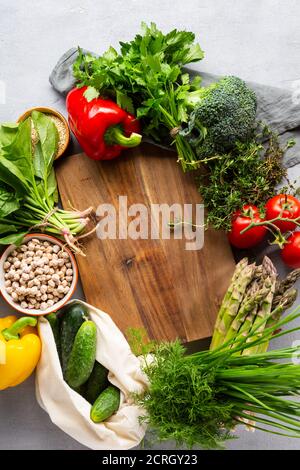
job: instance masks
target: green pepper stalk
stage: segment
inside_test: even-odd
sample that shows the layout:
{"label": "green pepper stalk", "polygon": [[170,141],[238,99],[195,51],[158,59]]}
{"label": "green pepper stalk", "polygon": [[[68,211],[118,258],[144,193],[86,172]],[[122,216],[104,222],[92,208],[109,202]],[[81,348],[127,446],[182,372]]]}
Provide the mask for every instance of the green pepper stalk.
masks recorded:
{"label": "green pepper stalk", "polygon": [[12,325],[8,328],[4,329],[1,333],[5,339],[7,341],[19,339],[19,334],[24,328],[28,326],[35,327],[37,324],[37,319],[32,317],[21,317]]}

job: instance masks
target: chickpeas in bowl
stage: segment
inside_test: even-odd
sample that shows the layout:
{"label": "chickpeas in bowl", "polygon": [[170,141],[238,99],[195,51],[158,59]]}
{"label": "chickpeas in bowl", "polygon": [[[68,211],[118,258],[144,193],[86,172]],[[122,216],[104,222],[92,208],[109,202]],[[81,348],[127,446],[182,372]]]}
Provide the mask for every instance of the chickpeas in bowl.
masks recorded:
{"label": "chickpeas in bowl", "polygon": [[78,280],[78,274],[76,262],[73,254],[64,245],[61,241],[51,236],[42,234],[33,234],[25,236],[23,243],[19,246],[10,245],[3,253],[0,263],[0,286],[1,292],[6,301],[14,308],[23,313],[30,315],[41,315],[49,313],[62,307],[72,296]]}

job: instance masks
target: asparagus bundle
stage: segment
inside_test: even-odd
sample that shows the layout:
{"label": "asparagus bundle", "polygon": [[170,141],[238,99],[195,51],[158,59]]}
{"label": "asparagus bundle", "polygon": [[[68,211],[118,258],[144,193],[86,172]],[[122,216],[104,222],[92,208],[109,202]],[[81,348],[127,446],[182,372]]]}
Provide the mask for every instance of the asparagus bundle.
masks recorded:
{"label": "asparagus bundle", "polygon": [[[149,386],[145,393],[136,396],[136,402],[146,410],[145,420],[155,432],[160,440],[174,439],[178,445],[194,446],[199,445],[204,448],[220,447],[225,440],[232,438],[231,430],[238,424],[248,423],[251,427],[276,434],[300,438],[300,402],[294,399],[300,396],[300,365],[292,361],[295,355],[300,353],[300,346],[270,351],[267,351],[269,341],[300,328],[281,331],[283,326],[300,317],[300,307],[281,320],[282,312],[291,306],[298,292],[292,287],[298,276],[298,272],[293,272],[284,280],[278,281],[276,270],[269,259],[265,258],[261,266],[256,266],[243,259],[237,266],[232,281],[221,305],[210,350],[187,355],[185,349],[179,341],[155,345],[150,362],[145,352],[145,365],[144,370],[149,382]],[[255,414],[255,422],[248,419]]]}
{"label": "asparagus bundle", "polygon": [[[242,259],[237,265],[228,290],[223,300],[216,322],[215,328],[210,347],[211,351],[230,340],[239,332],[246,336],[260,324],[259,330],[255,330],[258,337],[266,326],[270,326],[280,319],[281,314],[292,305],[297,296],[297,290],[292,288],[295,283],[300,276],[300,269],[295,270],[288,275],[285,279],[279,281],[276,269],[271,260],[265,256],[261,266],[249,265],[246,258]],[[243,353],[249,355],[258,351],[258,348],[248,349]]]}

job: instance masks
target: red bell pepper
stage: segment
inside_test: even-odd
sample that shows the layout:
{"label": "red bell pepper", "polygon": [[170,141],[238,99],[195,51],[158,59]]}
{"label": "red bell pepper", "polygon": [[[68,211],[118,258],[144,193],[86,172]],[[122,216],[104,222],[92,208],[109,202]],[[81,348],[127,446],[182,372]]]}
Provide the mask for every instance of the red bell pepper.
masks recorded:
{"label": "red bell pepper", "polygon": [[69,124],[71,129],[85,153],[89,158],[97,160],[109,160],[118,157],[124,148],[134,147],[140,144],[141,140],[139,121],[131,114],[119,107],[116,103],[109,99],[97,98],[88,101],[84,95],[87,87],[72,89],[69,93],[66,100],[66,105],[69,116]]}

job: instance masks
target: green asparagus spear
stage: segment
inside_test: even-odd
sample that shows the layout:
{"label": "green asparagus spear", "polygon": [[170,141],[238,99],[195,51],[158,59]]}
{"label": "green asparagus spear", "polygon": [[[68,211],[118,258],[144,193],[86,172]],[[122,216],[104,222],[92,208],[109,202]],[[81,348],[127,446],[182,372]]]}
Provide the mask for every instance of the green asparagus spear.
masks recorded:
{"label": "green asparagus spear", "polygon": [[[264,330],[267,323],[268,318],[271,312],[272,304],[275,288],[276,278],[271,276],[265,280],[265,286],[267,293],[263,299],[258,310],[251,329],[252,331],[260,325],[257,330],[256,335],[251,339],[253,340],[257,339],[260,335],[260,333]],[[257,347],[256,346],[247,349],[242,353],[248,355],[257,353]],[[265,323],[261,322],[265,319]]]}
{"label": "green asparagus spear", "polygon": [[294,270],[288,274],[286,278],[282,280],[277,282],[274,297],[272,306],[272,310],[276,308],[280,303],[282,296],[293,287],[295,283],[300,277],[300,269],[296,269]]}
{"label": "green asparagus spear", "polygon": [[[265,328],[268,319],[271,313],[272,308],[272,304],[276,286],[277,272],[276,268],[272,262],[269,258],[265,256],[262,263],[262,270],[261,277],[263,285],[263,289],[265,290],[265,296],[262,298],[255,317],[252,324],[251,329],[253,333],[252,338],[257,339]],[[245,355],[255,354],[256,350],[256,347],[245,349],[242,354]],[[253,330],[257,329],[255,335]],[[265,322],[261,322],[265,319]],[[258,324],[259,328],[257,330]]]}
{"label": "green asparagus spear", "polygon": [[256,311],[261,302],[268,294],[268,290],[266,287],[249,296],[245,297],[240,307],[237,315],[231,324],[228,330],[223,342],[225,342],[233,338],[238,332],[241,326],[244,322],[251,312]]}
{"label": "green asparagus spear", "polygon": [[230,284],[226,293],[223,299],[218,315],[216,322],[216,325],[221,322],[223,315],[225,309],[231,300],[231,298],[235,285],[236,282],[244,268],[248,267],[248,262],[247,258],[243,258],[236,266],[235,270],[232,277]]}
{"label": "green asparagus spear", "polygon": [[[266,324],[266,328],[272,327],[279,321],[281,316],[283,312],[291,307],[295,301],[297,297],[298,293],[297,289],[290,289],[289,291],[285,292],[286,293],[282,296],[280,304],[273,310],[272,311],[272,316],[268,319]],[[268,348],[270,342],[266,342],[256,347],[256,352],[257,354],[266,352]]]}
{"label": "green asparagus spear", "polygon": [[217,322],[211,344],[209,349],[214,349],[223,343],[229,327],[236,316],[240,305],[244,297],[246,289],[253,277],[255,270],[255,264],[247,265],[247,260],[242,260],[237,266],[227,294],[226,294],[220,309]]}
{"label": "green asparagus spear", "polygon": [[221,326],[222,321],[225,309],[227,308],[227,306],[231,300],[231,298],[235,284],[242,271],[248,264],[248,260],[247,258],[243,258],[236,266],[235,270],[232,277],[230,284],[221,304],[215,324],[214,335],[212,339],[211,345],[211,349],[214,342],[215,342],[216,330],[218,330]]}

